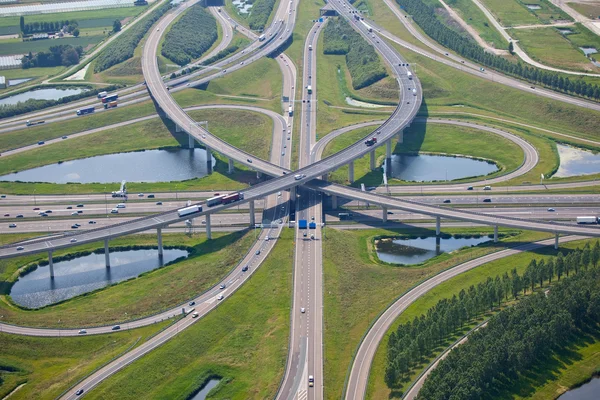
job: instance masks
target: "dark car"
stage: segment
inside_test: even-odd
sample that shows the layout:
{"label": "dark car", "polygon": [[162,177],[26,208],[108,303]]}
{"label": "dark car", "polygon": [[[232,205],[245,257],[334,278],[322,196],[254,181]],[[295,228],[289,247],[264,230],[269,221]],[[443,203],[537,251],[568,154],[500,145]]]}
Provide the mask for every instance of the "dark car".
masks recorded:
{"label": "dark car", "polygon": [[79,204],[75,207],[82,208],[84,207],[84,204]]}
{"label": "dark car", "polygon": [[84,390],[83,389],[79,389],[75,394],[78,396],[82,394],[83,394]]}
{"label": "dark car", "polygon": [[492,199],[490,198],[486,198],[482,200],[484,201],[482,202],[489,202],[487,203],[492,202]]}
{"label": "dark car", "polygon": [[70,206],[67,206],[66,209],[71,209],[74,207]]}
{"label": "dark car", "polygon": [[451,203],[451,200],[450,199],[446,199],[442,202],[445,203]]}
{"label": "dark car", "polygon": [[242,272],[247,272],[249,268],[247,265],[242,268]]}

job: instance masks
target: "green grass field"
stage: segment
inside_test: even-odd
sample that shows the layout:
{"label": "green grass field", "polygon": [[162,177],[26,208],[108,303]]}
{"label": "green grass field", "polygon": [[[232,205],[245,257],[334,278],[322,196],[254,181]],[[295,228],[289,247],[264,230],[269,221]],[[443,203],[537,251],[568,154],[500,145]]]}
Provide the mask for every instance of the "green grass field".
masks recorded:
{"label": "green grass field", "polygon": [[[536,15],[531,12],[518,0],[481,0],[484,5],[494,14],[503,27],[507,27],[521,25],[542,24],[542,20],[536,17]],[[530,4],[537,4],[537,0],[532,0]]]}
{"label": "green grass field", "polygon": [[596,4],[568,2],[567,4],[581,14],[590,18],[597,19],[600,15],[600,4]]}
{"label": "green grass field", "polygon": [[104,37],[100,35],[95,35],[93,36],[82,36],[75,38],[70,37],[57,40],[43,40],[22,42],[21,39],[9,39],[0,41],[0,55],[25,54],[32,52],[48,51],[51,46],[62,45],[82,46],[84,49],[90,45],[94,45],[104,39]]}
{"label": "green grass field", "polygon": [[[517,145],[496,135],[473,129],[435,124],[420,124],[413,125],[404,132],[404,144],[395,143],[394,153],[411,153],[418,152],[443,153],[461,155],[467,155],[479,158],[494,160],[502,170],[487,177],[492,177],[518,168],[523,161],[523,152]],[[383,179],[381,169],[370,171],[369,160],[367,156],[355,161],[355,186],[363,183],[367,186],[374,186],[380,184]],[[374,128],[368,127],[349,132],[335,139],[328,145],[323,153],[324,157],[335,153],[345,148],[366,136]],[[347,182],[348,173],[346,165],[329,175],[333,181],[342,183]],[[385,157],[385,147],[382,146],[376,150],[377,162],[378,167],[382,165]],[[389,184],[398,184],[402,181],[390,180]]]}
{"label": "green grass field", "polygon": [[[531,232],[526,232],[505,238],[499,243],[463,249],[449,254],[445,253],[420,265],[409,267],[401,267],[378,262],[375,257],[372,238],[379,235],[397,235],[401,233],[420,236],[435,234],[425,229],[404,230],[400,231],[377,229],[355,231],[328,229],[323,245],[324,291],[324,349],[325,399],[339,399],[342,394],[345,378],[354,353],[362,337],[369,325],[388,304],[415,284],[449,267],[497,250],[504,247],[508,243],[537,240],[548,235]],[[482,233],[487,234],[492,231],[487,228],[442,229],[444,233]]]}
{"label": "green grass field", "polygon": [[[396,320],[380,344],[372,364],[366,398],[371,399],[382,399],[398,398],[390,395],[390,391],[385,384],[383,378],[384,374],[387,343],[389,333],[396,329],[399,324],[407,322],[424,313],[443,298],[449,298],[472,285],[484,281],[489,277],[494,277],[516,268],[521,275],[531,260],[558,254],[552,247],[547,247],[536,251],[522,253],[491,262],[451,279],[435,287],[409,306]],[[561,249],[572,249],[578,247],[582,247],[585,241],[580,241],[561,245]],[[406,389],[411,382],[407,382],[401,390]],[[554,395],[544,398],[553,398]],[[411,379],[416,378],[417,373]]]}
{"label": "green grass field", "polygon": [[[203,233],[189,237],[183,234],[163,234],[164,245],[182,245],[196,247],[196,253],[184,261],[144,274],[138,278],[126,281],[58,304],[35,310],[22,310],[9,303],[5,296],[0,296],[0,311],[4,322],[33,326],[71,327],[76,328],[118,323],[147,316],[183,303],[214,285],[228,273],[243,257],[254,241],[254,234],[244,231],[232,233],[215,233],[212,240],[207,241]],[[44,254],[0,261],[0,269],[4,283],[16,279],[16,270],[21,267],[34,261],[47,259]],[[156,236],[152,235],[117,238],[110,242],[110,246],[122,246],[131,244],[156,245]],[[103,248],[103,243],[94,243],[77,247],[70,251],[63,250],[55,252],[55,257],[75,251]]]}
{"label": "green grass field", "polygon": [[85,396],[94,399],[103,399],[107,397],[125,399],[154,398],[185,398],[197,390],[209,374],[222,377],[221,384],[211,392],[210,399],[259,399],[274,398],[285,369],[289,332],[292,282],[293,230],[284,230],[281,238],[268,258],[245,285],[213,311],[176,337],[101,384]]}
{"label": "green grass field", "polygon": [[[86,337],[52,338],[21,336],[4,334],[0,333],[0,343],[2,343],[2,353],[0,357],[0,381],[0,396],[4,397],[20,385],[24,384],[9,397],[13,399],[54,399],[65,390],[93,371],[134,346],[141,344],[156,332],[167,326],[168,322],[163,322],[155,325],[126,332],[90,336]],[[7,367],[15,368],[16,372],[2,372]]]}
{"label": "green grass field", "polygon": [[445,2],[452,8],[462,17],[465,22],[471,26],[478,32],[480,37],[495,48],[506,49],[508,45],[507,41],[502,36],[487,19],[484,13],[474,4],[472,0],[455,0]]}
{"label": "green grass field", "polygon": [[511,36],[519,40],[519,44],[526,53],[536,60],[546,65],[577,71],[590,72],[600,72],[600,68],[593,65],[578,47],[600,47],[600,39],[580,24],[573,29],[575,33],[567,35],[563,35],[555,28],[515,29],[510,30]]}

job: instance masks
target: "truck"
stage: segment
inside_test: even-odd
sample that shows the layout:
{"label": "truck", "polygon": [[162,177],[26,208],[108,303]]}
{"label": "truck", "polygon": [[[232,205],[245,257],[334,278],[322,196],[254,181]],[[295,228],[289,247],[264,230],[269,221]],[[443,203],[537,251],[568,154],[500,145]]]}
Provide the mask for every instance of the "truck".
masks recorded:
{"label": "truck", "polygon": [[307,220],[306,220],[303,219],[298,221],[298,225],[299,229],[307,229]]}
{"label": "truck", "polygon": [[213,207],[213,206],[222,204],[223,198],[227,195],[220,195],[213,197],[206,200],[206,205],[209,207]]}
{"label": "truck", "polygon": [[117,107],[118,104],[117,101],[111,101],[113,102],[106,103],[104,104],[104,108],[106,109],[110,108],[114,108]]}
{"label": "truck", "polygon": [[354,18],[357,20],[360,20],[360,16],[358,14],[354,14]]}
{"label": "truck", "polygon": [[417,94],[417,90],[415,89],[412,90],[413,96],[416,96]]}
{"label": "truck", "polygon": [[293,107],[290,105],[288,109],[288,114],[290,117],[293,116]]}
{"label": "truck", "polygon": [[377,139],[376,137],[372,137],[372,138],[366,140],[365,143],[367,146],[371,146],[377,143]]}
{"label": "truck", "polygon": [[84,115],[94,113],[95,109],[94,107],[87,107],[89,108],[85,108],[77,110],[76,115],[81,116],[79,115]]}
{"label": "truck", "polygon": [[26,122],[26,126],[33,126],[45,123],[45,121],[44,120],[40,120],[36,121],[27,120]]}
{"label": "truck", "polygon": [[311,85],[308,85],[307,88],[307,92],[308,94],[312,94],[312,89]]}
{"label": "truck", "polygon": [[308,48],[309,51],[312,51],[312,45],[309,45]]}
{"label": "truck", "polygon": [[341,220],[348,220],[352,219],[353,215],[352,213],[338,213],[338,218]]}
{"label": "truck", "polygon": [[407,71],[407,76],[409,80],[412,80],[413,77],[411,72],[409,71]]}
{"label": "truck", "polygon": [[191,206],[180,209],[177,210],[179,217],[181,217],[200,212],[202,211],[202,207],[198,205],[195,205]]}
{"label": "truck", "polygon": [[108,92],[106,91],[102,91],[97,94],[97,98],[101,99],[102,98],[106,97],[108,94]]}
{"label": "truck", "polygon": [[316,229],[316,223],[313,221],[312,220],[309,224],[309,229]]}
{"label": "truck", "polygon": [[578,224],[594,224],[598,223],[598,218],[594,216],[578,216],[576,219]]}
{"label": "truck", "polygon": [[102,98],[102,100],[101,100],[103,104],[109,103],[118,99],[118,95],[116,94],[114,95],[113,95]]}
{"label": "truck", "polygon": [[223,197],[222,202],[223,204],[227,204],[244,199],[244,197],[243,193],[239,192],[237,192],[232,194],[226,195]]}
{"label": "truck", "polygon": [[264,41],[266,37],[265,38],[265,34],[261,34],[258,39],[260,42]]}

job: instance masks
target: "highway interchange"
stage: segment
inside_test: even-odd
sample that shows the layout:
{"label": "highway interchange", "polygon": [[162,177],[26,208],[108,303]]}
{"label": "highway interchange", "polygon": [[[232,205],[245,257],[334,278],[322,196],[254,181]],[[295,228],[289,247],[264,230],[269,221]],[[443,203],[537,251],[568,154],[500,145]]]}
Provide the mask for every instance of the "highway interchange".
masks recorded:
{"label": "highway interchange", "polygon": [[[323,399],[323,322],[321,223],[336,222],[336,212],[324,217],[322,207],[325,194],[354,200],[346,206],[356,207],[357,221],[370,226],[378,216],[390,221],[399,219],[411,221],[441,217],[469,223],[532,229],[555,233],[592,236],[600,236],[598,228],[576,226],[570,223],[544,223],[539,220],[571,220],[582,212],[594,212],[596,199],[594,195],[529,195],[525,197],[498,193],[496,189],[481,196],[492,197],[495,209],[480,209],[478,213],[457,206],[474,202],[474,197],[465,195],[465,184],[379,188],[368,193],[316,179],[370,152],[361,141],[321,161],[326,144],[349,129],[326,136],[326,140],[316,142],[316,52],[308,50],[310,44],[314,49],[323,24],[316,23],[308,34],[304,50],[302,88],[312,85],[314,91],[312,97],[302,89],[301,99],[314,101],[295,102],[296,69],[288,56],[276,57],[284,77],[284,93],[290,93],[289,104],[301,104],[299,120],[299,171],[291,174],[291,151],[285,151],[283,145],[292,133],[293,117],[270,115],[274,121],[273,142],[270,162],[261,160],[220,140],[198,125],[173,100],[171,93],[185,87],[167,88],[158,71],[156,52],[161,35],[172,21],[194,2],[184,4],[165,16],[150,34],[144,48],[143,68],[148,90],[161,108],[174,122],[204,146],[265,174],[277,177],[245,190],[244,203],[252,202],[252,207],[275,210],[275,215],[264,216],[268,221],[286,220],[289,211],[278,206],[291,204],[295,208],[296,219],[316,220],[317,229],[312,232],[316,240],[304,237],[300,230],[296,231],[294,290],[288,363],[278,396],[282,399]],[[60,230],[56,224],[70,224],[73,203],[86,202],[84,219],[91,215],[98,222],[85,232],[30,241],[21,252],[12,245],[0,247],[0,258],[50,251],[75,246],[70,240],[75,236],[80,244],[171,226],[180,227],[183,220],[175,213],[184,201],[173,201],[173,194],[156,193],[155,200],[165,199],[161,207],[150,201],[128,204],[123,215],[105,222],[107,203],[103,195],[25,197],[6,196],[0,207],[4,214],[31,213],[31,202],[56,209],[65,219],[49,219],[51,231]],[[402,297],[383,314],[366,336],[355,359],[346,390],[346,399],[363,398],[370,364],[377,345],[397,315],[419,295],[447,279],[491,260],[555,243],[551,240],[497,253],[454,268],[416,288],[417,292]],[[424,122],[414,118],[422,99],[418,78],[408,79],[404,60],[391,46],[368,32],[363,24],[352,25],[373,45],[394,71],[400,86],[399,106],[388,120],[379,122],[373,132],[380,138],[379,145],[383,145],[410,123]],[[261,236],[245,257],[224,280],[228,290],[222,291],[216,286],[195,298],[195,310],[203,316],[236,291],[268,255],[277,240],[264,240],[267,235],[276,239],[283,226],[283,222],[262,231]],[[267,33],[271,37],[264,45],[255,40],[249,47],[245,57],[235,56],[221,63],[229,73],[244,67],[263,56],[275,53],[294,30],[296,0],[280,6]],[[86,392],[111,375],[171,338],[201,318],[192,319],[187,309],[187,316],[151,340],[104,367],[70,390],[62,398],[76,398],[75,391],[84,387]],[[532,146],[518,137],[498,129],[442,119],[430,119],[428,123],[449,123],[473,127],[504,136],[518,144],[525,154],[521,168],[500,177],[471,184],[480,186],[509,180],[530,170],[538,163],[538,154]],[[217,213],[230,207],[218,206],[197,215],[194,219],[214,222],[218,214],[226,228],[246,224],[251,220],[247,213]],[[4,331],[17,334],[50,336],[78,334],[78,329],[39,329],[3,324]],[[181,314],[183,303],[154,316],[129,323],[127,330]],[[536,94],[565,100],[573,104],[598,109],[598,105],[543,90],[536,90]],[[16,229],[28,232],[44,231],[40,223],[27,220]],[[346,18],[351,20],[350,4],[332,0],[331,4]],[[397,194],[454,193],[436,197],[381,196],[390,192]],[[211,192],[185,193],[185,199],[201,200],[211,196]],[[111,326],[88,328],[88,335],[110,332]],[[497,207],[496,204],[523,204],[524,200],[540,207]],[[72,118],[73,105],[61,107],[65,114],[54,121]],[[131,93],[132,103],[146,99],[143,88],[138,92]],[[194,85],[222,76],[224,70],[195,81]],[[521,82],[506,78],[506,84],[516,87],[523,86]],[[406,88],[419,88],[414,102]],[[315,376],[315,388],[308,388],[308,375]],[[360,207],[367,202],[381,207],[376,210]],[[140,219],[127,218],[127,213],[132,215],[151,214]],[[12,126],[16,129],[26,117],[18,117]],[[392,35],[382,30],[380,34],[396,42]],[[451,200],[451,206],[438,207],[446,199]],[[550,204],[557,210],[551,213],[545,209]],[[241,272],[244,265],[252,266],[247,273]],[[517,191],[522,187],[509,187],[507,191]],[[227,21],[213,12],[225,26]],[[297,180],[293,175],[297,173],[305,176]],[[578,235],[559,240],[575,240]],[[219,293],[224,295],[223,300],[216,300]],[[255,107],[237,107],[256,111]],[[13,151],[27,151],[34,146]],[[571,203],[580,203],[582,207],[574,207]]]}

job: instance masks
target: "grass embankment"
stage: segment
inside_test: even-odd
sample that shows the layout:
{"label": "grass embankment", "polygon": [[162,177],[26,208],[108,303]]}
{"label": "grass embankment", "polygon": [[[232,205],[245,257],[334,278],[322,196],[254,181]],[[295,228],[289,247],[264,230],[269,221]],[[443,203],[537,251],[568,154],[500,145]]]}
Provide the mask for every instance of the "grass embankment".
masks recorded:
{"label": "grass embankment", "polygon": [[[443,254],[420,265],[409,267],[401,267],[378,262],[375,257],[372,239],[376,236],[407,234],[419,236],[433,235],[432,231],[425,229],[393,230],[378,229],[355,231],[340,231],[329,228],[323,242],[325,351],[325,397],[329,399],[339,398],[342,394],[344,381],[354,353],[362,337],[375,317],[392,301],[415,284],[447,268],[477,257],[502,249],[505,245],[542,239],[549,236],[543,233],[526,232],[503,238],[498,244],[490,243],[471,248],[467,248],[448,254]],[[443,233],[480,233],[489,234],[493,230],[485,228],[443,229]],[[500,233],[510,233],[501,229]]]}
{"label": "grass embankment", "polygon": [[[395,146],[393,153],[413,154],[417,152],[450,154],[451,155],[464,155],[494,161],[501,171],[486,176],[489,178],[512,171],[519,167],[523,161],[523,152],[516,144],[494,134],[468,128],[446,125],[417,123],[404,131],[404,143],[400,144],[394,141]],[[355,161],[354,168],[356,181],[352,186],[360,186],[361,182],[368,186],[377,186],[383,181],[383,173],[380,167],[374,171],[370,171],[369,157],[364,157]],[[373,126],[352,131],[338,137],[326,146],[323,156],[328,156],[337,152],[360,140],[373,130]],[[348,173],[348,167],[344,166],[330,174],[331,180],[336,182],[347,183]],[[376,149],[377,166],[382,166],[385,156],[385,146]],[[405,181],[390,179],[389,184],[401,184]],[[468,181],[473,179],[463,179],[458,181]]]}
{"label": "grass embankment", "polygon": [[555,17],[563,16],[559,19],[571,19],[568,16],[564,17],[563,12],[555,8],[548,2],[536,0],[530,1],[528,0],[526,4],[538,5],[543,8],[539,10],[529,10],[521,0],[481,0],[484,5],[494,14],[502,26],[507,27],[522,25],[543,24],[551,22],[549,18],[551,14]]}
{"label": "grass embankment", "polygon": [[245,285],[208,315],[170,341],[104,382],[86,395],[92,399],[102,399],[108,397],[117,397],[122,399],[151,398],[185,398],[196,391],[210,375],[222,377],[220,385],[212,391],[210,398],[246,399],[253,398],[274,398],[285,367],[289,329],[292,284],[293,230],[285,230],[273,251]]}
{"label": "grass embankment", "polygon": [[215,18],[200,4],[196,4],[189,9],[185,13],[172,27],[165,36],[162,46],[161,54],[177,64],[184,65],[188,63],[192,60],[198,58],[208,50],[217,39],[217,24]]}
{"label": "grass embankment", "polygon": [[[367,399],[390,399],[391,392],[384,382],[384,375],[386,360],[387,345],[389,334],[397,329],[398,325],[405,323],[424,313],[436,304],[439,300],[457,295],[463,289],[467,290],[471,286],[484,281],[489,277],[499,276],[516,268],[520,275],[524,272],[530,261],[534,259],[547,258],[558,253],[551,245],[532,252],[526,252],[511,256],[487,263],[470,271],[464,273],[437,286],[422,296],[407,308],[396,320],[380,344],[372,364],[367,391]],[[565,249],[572,249],[583,246],[586,241],[578,241],[561,245],[560,251],[565,252]],[[590,363],[588,358],[588,363],[583,359],[580,367],[590,369]],[[568,366],[563,366],[565,372],[572,376],[573,372],[568,372],[574,365]],[[396,393],[398,395],[409,386],[410,382],[406,382],[404,386]],[[555,380],[545,375],[537,385],[542,385],[546,379]],[[540,398],[553,398],[558,393],[554,393],[548,397],[537,397]],[[415,379],[420,370],[411,377],[411,381]],[[597,359],[597,354],[591,354],[584,352]],[[555,377],[563,373],[557,370]],[[429,362],[424,362],[423,369],[427,366]],[[532,370],[532,376],[536,375]]]}
{"label": "grass embankment", "polygon": [[509,31],[510,35],[519,40],[519,44],[523,50],[535,60],[550,66],[578,71],[600,73],[600,68],[595,66],[584,54],[580,47],[589,47],[600,48],[600,38],[579,23],[575,25],[563,28],[573,30],[572,34],[561,34],[556,27],[524,29],[513,29]]}
{"label": "grass embankment", "polygon": [[163,322],[158,324],[126,332],[114,333],[102,335],[75,337],[50,338],[10,335],[0,333],[0,343],[2,343],[2,353],[0,357],[0,376],[4,381],[0,383],[0,394],[2,398],[19,386],[24,384],[9,397],[13,399],[54,399],[62,392],[93,371],[134,346],[142,344],[155,333],[167,326],[169,322]]}
{"label": "grass embankment", "polygon": [[[159,118],[132,124],[122,128],[115,128],[45,146],[3,158],[0,162],[0,175],[64,161],[114,153],[145,150],[179,146],[180,142],[187,146],[187,137],[182,133],[175,133],[171,122],[167,128]],[[199,121],[209,121],[209,127],[211,132],[229,143],[261,158],[268,159],[272,138],[273,123],[271,119],[263,114],[242,110],[209,110],[190,111],[190,116]],[[232,174],[227,174],[227,160],[215,153],[218,162],[213,174],[202,178],[198,178],[177,183],[180,190],[217,189],[237,189],[255,181],[255,174],[243,169],[238,169]],[[105,191],[106,184],[77,184],[71,185],[10,182],[0,182],[0,190],[6,193],[30,193],[35,189],[37,194],[48,193],[88,193]],[[136,191],[149,191],[172,190],[174,183],[170,182],[158,183],[132,183],[130,189]]]}
{"label": "grass embankment", "polygon": [[[178,263],[146,273],[137,278],[120,283],[58,304],[35,310],[24,310],[10,304],[6,298],[0,296],[0,314],[4,316],[3,321],[16,324],[31,326],[74,328],[121,323],[125,320],[137,319],[173,307],[186,301],[214,285],[228,273],[243,257],[254,241],[254,234],[245,231],[226,234],[213,232],[213,240],[206,240],[204,235],[187,236],[182,234],[163,234],[163,245],[193,246],[196,250],[192,256]],[[46,259],[43,254],[6,260],[0,262],[3,280],[10,282],[16,278],[16,269],[33,262]],[[156,245],[156,239],[154,235],[137,236],[118,238],[110,242],[110,246],[143,245]],[[103,243],[94,243],[76,247],[68,251],[63,250],[55,252],[55,257],[77,251],[103,248]]]}
{"label": "grass embankment", "polygon": [[476,6],[472,0],[450,0],[445,2],[461,16],[463,20],[477,31],[480,37],[493,47],[500,49],[508,49],[508,43],[504,38],[487,19],[484,13]]}

